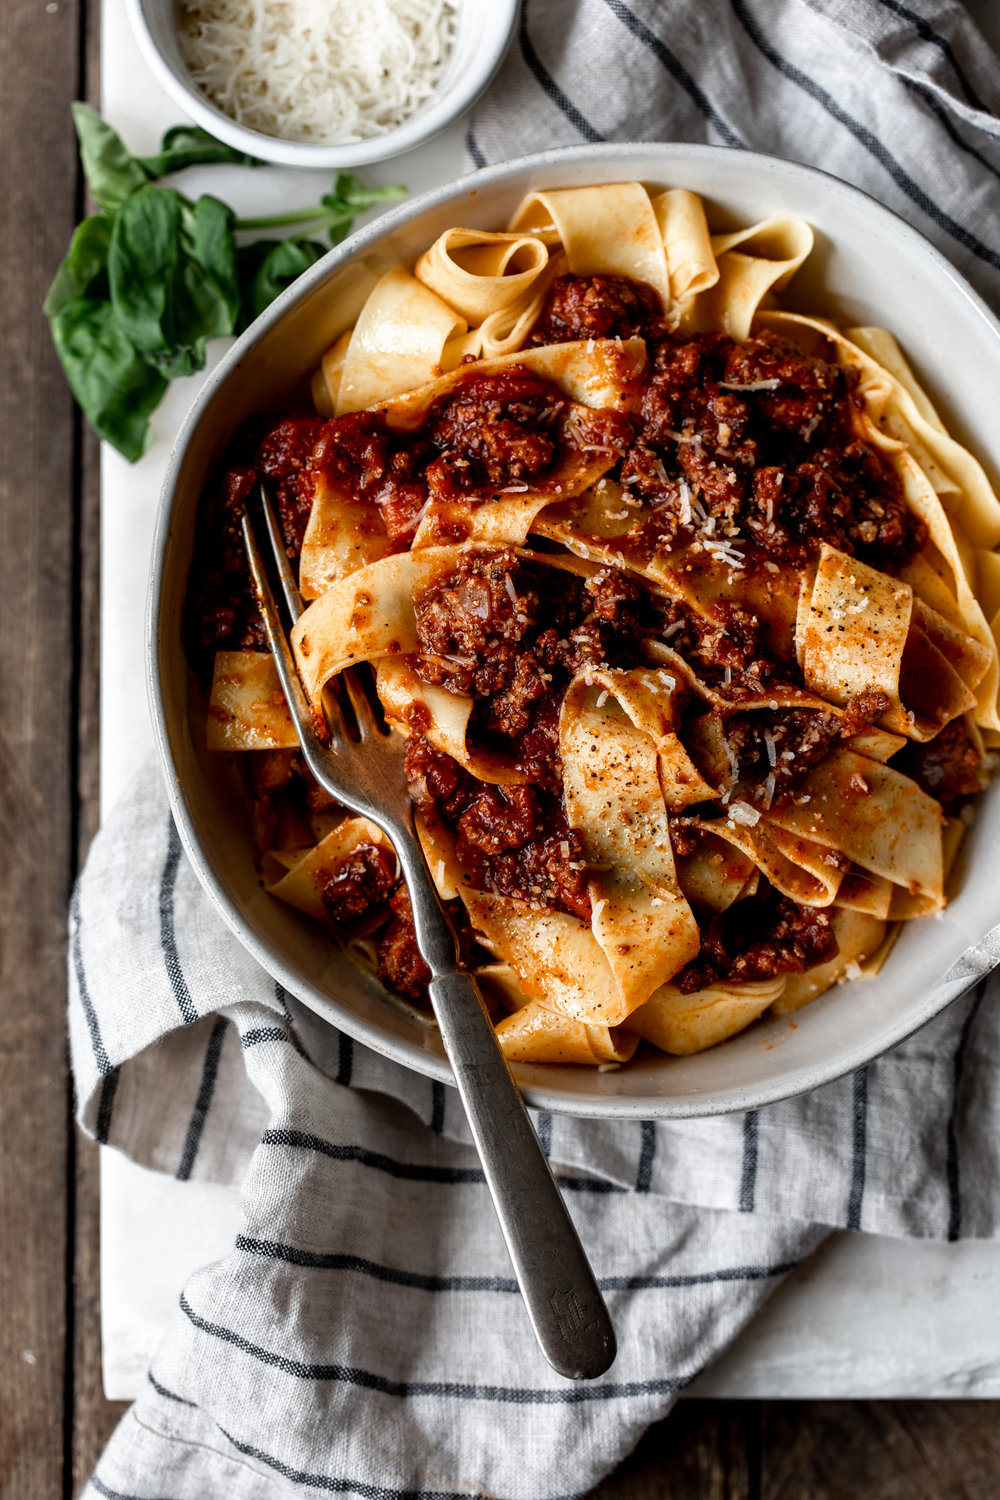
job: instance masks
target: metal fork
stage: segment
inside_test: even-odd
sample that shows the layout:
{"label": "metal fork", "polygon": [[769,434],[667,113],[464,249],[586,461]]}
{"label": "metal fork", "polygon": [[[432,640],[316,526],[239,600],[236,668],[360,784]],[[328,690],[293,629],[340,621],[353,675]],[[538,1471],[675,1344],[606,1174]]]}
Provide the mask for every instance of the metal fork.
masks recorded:
{"label": "metal fork", "polygon": [[[460,968],[455,934],[435,888],[417,835],[403,768],[404,740],[382,726],[359,679],[350,670],[340,674],[356,721],[358,741],[351,741],[334,692],[323,694],[330,741],[321,739],[276,605],[250,517],[243,514],[244,541],[268,639],[307,766],[318,783],[343,806],[375,823],[391,839],[410,895],[417,945],[432,974],[428,992],[525,1304],[541,1350],[558,1373],[573,1379],[594,1379],[609,1367],[617,1353],[613,1326],[591,1268],[497,1039],[475,977]],[[293,623],[304,609],[266,489],[261,485],[262,510],[287,608]]]}

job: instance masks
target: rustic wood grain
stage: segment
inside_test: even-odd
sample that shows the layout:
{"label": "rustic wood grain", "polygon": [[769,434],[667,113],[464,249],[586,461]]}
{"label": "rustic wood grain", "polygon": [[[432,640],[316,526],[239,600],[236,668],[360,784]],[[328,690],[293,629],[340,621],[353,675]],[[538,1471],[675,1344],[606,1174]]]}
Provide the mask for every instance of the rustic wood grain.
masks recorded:
{"label": "rustic wood grain", "polygon": [[759,1405],[751,1402],[680,1401],[669,1417],[649,1430],[627,1460],[593,1492],[589,1500],[692,1500],[758,1500],[757,1473]]}
{"label": "rustic wood grain", "polygon": [[7,0],[0,37],[0,138],[3,154],[4,211],[0,257],[0,346],[4,350],[5,378],[0,384],[0,697],[0,830],[5,854],[0,866],[0,1136],[4,1143],[0,1259],[5,1290],[16,1277],[19,1295],[4,1295],[0,1332],[0,1495],[8,1500],[49,1500],[63,1493],[66,1378],[68,1082],[64,1035],[66,899],[74,853],[73,654],[75,530],[75,418],[39,309],[53,271],[65,250],[75,217],[77,166],[64,109],[78,82],[79,14],[74,0],[47,6],[35,0]]}
{"label": "rustic wood grain", "polygon": [[860,1402],[765,1403],[762,1418],[760,1500],[846,1500],[857,1495],[867,1500],[994,1500],[1000,1489],[1000,1425],[997,1402],[918,1401]]}

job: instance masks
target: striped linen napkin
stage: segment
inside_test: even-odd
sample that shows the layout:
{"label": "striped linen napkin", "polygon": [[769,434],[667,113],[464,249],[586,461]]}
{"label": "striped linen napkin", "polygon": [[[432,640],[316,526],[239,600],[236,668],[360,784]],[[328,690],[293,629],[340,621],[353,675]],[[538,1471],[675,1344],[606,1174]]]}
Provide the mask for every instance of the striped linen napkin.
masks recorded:
{"label": "striped linen napkin", "polygon": [[[621,1352],[601,1380],[577,1386],[554,1374],[536,1349],[455,1094],[328,1030],[322,1052],[303,1052],[291,1001],[218,920],[182,854],[156,769],[140,776],[95,842],[70,913],[70,1029],[81,1125],[98,1140],[174,1177],[240,1184],[244,1220],[230,1255],[190,1279],[140,1398],[122,1421],[84,1492],[86,1500],[261,1500],[320,1493],[393,1500],[489,1495],[498,1500],[548,1500],[585,1494],[624,1456],[683,1388],[745,1325],[780,1280],[835,1227],[945,1239],[999,1236],[1000,990],[987,980],[903,1046],[854,1075],[807,1096],[744,1115],[683,1122],[602,1122],[536,1113],[536,1123],[608,1300]],[[629,0],[526,0],[513,52],[469,127],[469,157],[477,164],[576,140],[688,139],[762,150],[821,165],[869,191],[912,221],[1000,306],[1000,96],[998,64],[960,6],[941,0]]]}

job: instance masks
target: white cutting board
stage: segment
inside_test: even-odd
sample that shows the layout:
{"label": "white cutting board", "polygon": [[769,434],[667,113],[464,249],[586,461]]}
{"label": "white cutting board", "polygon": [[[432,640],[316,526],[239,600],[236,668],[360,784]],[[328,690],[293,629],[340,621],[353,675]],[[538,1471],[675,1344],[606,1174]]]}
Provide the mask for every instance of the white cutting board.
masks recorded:
{"label": "white cutting board", "polygon": [[[972,1242],[948,1247],[839,1233],[783,1285],[742,1339],[688,1392],[692,1395],[755,1398],[1000,1397],[1000,1246]],[[134,1398],[185,1280],[194,1269],[227,1254],[240,1224],[236,1190],[167,1178],[135,1166],[113,1150],[103,1151],[101,1173],[101,1286],[104,1390],[109,1400]],[[155,444],[134,467],[105,445],[102,450],[101,806],[107,811],[154,747],[146,700],[143,645],[146,584],[155,508],[174,433],[198,391],[202,376],[175,382],[154,419]],[[102,110],[135,151],[151,152],[163,130],[182,115],[156,84],[131,36],[120,0],[104,0],[102,51]],[[190,190],[215,192],[245,213],[272,212],[315,203],[333,176],[266,167],[252,172],[217,168],[190,175]],[[462,172],[462,123],[430,144],[362,175],[372,185],[401,181],[414,195]],[[1000,45],[1000,8],[981,0],[969,6]]]}

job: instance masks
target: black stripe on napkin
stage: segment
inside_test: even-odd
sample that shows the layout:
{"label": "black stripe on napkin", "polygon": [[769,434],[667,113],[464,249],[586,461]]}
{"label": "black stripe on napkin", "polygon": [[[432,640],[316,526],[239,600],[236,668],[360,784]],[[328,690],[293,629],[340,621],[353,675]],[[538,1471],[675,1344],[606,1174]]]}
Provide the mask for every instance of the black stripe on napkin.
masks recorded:
{"label": "black stripe on napkin", "polygon": [[803,72],[772,45],[749,14],[744,0],[730,0],[730,5],[752,41],[779,72],[798,86],[824,108],[834,119],[848,130],[865,150],[878,161],[910,200],[958,243],[995,269],[1000,269],[1000,255],[950,216],[909,174],[878,137],[865,125],[854,118],[819,84]]}
{"label": "black stripe on napkin", "polygon": [[102,1081],[95,1128],[95,1141],[101,1145],[108,1144],[114,1103],[120,1078],[120,1068],[115,1068],[106,1075]]}
{"label": "black stripe on napkin", "polygon": [[151,1371],[147,1371],[147,1379],[157,1393],[167,1399],[193,1409],[197,1409],[197,1403],[185,1398],[163,1386],[153,1375]]}
{"label": "black stripe on napkin", "polygon": [[275,997],[284,1018],[288,1025],[294,1027],[294,1020],[289,1009],[287,993],[284,987],[277,979],[274,983]]}
{"label": "black stripe on napkin", "polygon": [[[252,1238],[239,1234],[234,1247],[244,1253],[306,1269],[346,1271],[395,1285],[433,1293],[474,1292],[517,1293],[518,1287],[514,1277],[482,1276],[436,1276],[385,1266],[352,1254],[311,1252],[282,1243]],[[597,1282],[603,1291],[633,1291],[679,1289],[700,1285],[759,1281],[785,1275],[798,1267],[798,1261],[775,1264],[725,1267],[694,1273],[627,1275],[600,1277]]]}
{"label": "black stripe on napkin", "polygon": [[523,0],[519,28],[519,44],[524,62],[547,96],[586,141],[600,143],[604,138],[563,91],[544,65],[535,49],[528,31],[529,0]]}
{"label": "black stripe on napkin", "polygon": [[979,151],[962,138],[948,114],[930,88],[911,79],[904,79],[905,84],[911,93],[918,98],[933,115],[953,143],[964,153],[970,156],[993,176],[1000,179],[1000,171]]}
{"label": "black stripe on napkin", "polygon": [[481,169],[489,164],[479,144],[472,125],[470,125],[467,131],[465,139],[465,148],[475,167]]}
{"label": "black stripe on napkin", "polygon": [[178,955],[174,922],[174,890],[181,854],[181,843],[173,819],[168,814],[168,836],[167,853],[161,877],[159,893],[160,938],[164,964],[175,999],[185,1024],[190,1024],[198,1018],[198,1013],[191,997]]}
{"label": "black stripe on napkin", "polygon": [[[470,1500],[470,1492],[432,1491],[402,1490],[364,1481],[355,1481],[316,1473],[295,1468],[249,1444],[242,1443],[216,1422],[217,1429],[239,1452],[263,1462],[287,1479],[310,1488],[336,1494],[357,1493],[364,1500]],[[586,1500],[582,1491],[553,1498],[555,1500]]]}
{"label": "black stripe on napkin", "polygon": [[949,63],[967,101],[972,107],[993,118],[993,112],[979,99],[958,60],[948,40],[935,31],[926,19],[897,0],[877,0],[882,7],[910,23],[922,39],[939,48]]}
{"label": "black stripe on napkin", "polygon": [[738,1208],[745,1213],[754,1212],[758,1163],[759,1141],[759,1116],[757,1111],[749,1111],[744,1118],[743,1147],[743,1157]]}
{"label": "black stripe on napkin", "polygon": [[140,1497],[131,1492],[126,1493],[112,1488],[104,1483],[97,1474],[92,1473],[88,1482],[105,1500],[151,1500],[151,1497]]}
{"label": "black stripe on napkin", "polygon": [[687,1383],[686,1379],[669,1377],[617,1384],[540,1388],[482,1385],[450,1381],[398,1381],[357,1367],[340,1364],[306,1363],[266,1349],[232,1330],[198,1315],[182,1292],[180,1299],[181,1311],[198,1330],[223,1341],[262,1363],[296,1378],[347,1384],[405,1399],[417,1397],[486,1401],[515,1405],[560,1405],[673,1393]]}
{"label": "black stripe on napkin", "polygon": [[620,22],[653,54],[685,92],[728,146],[745,150],[745,143],[720,115],[694,79],[660,38],[620,0],[603,0]]}
{"label": "black stripe on napkin", "polygon": [[961,1090],[966,1054],[972,1027],[986,993],[986,982],[982,980],[977,987],[974,1001],[963,1024],[956,1047],[953,1065],[953,1079],[952,1100],[946,1130],[946,1177],[949,1201],[949,1215],[947,1231],[947,1241],[954,1242],[961,1238],[962,1220],[961,1187],[960,1165],[957,1132],[957,1121],[961,1098]]}
{"label": "black stripe on napkin", "polygon": [[852,1136],[852,1171],[847,1212],[846,1228],[860,1231],[866,1174],[868,1099],[868,1067],[856,1071],[853,1080]]}
{"label": "black stripe on napkin", "polygon": [[[453,1168],[403,1162],[360,1146],[334,1144],[307,1133],[285,1128],[272,1128],[263,1133],[260,1144],[309,1150],[338,1161],[351,1161],[402,1179],[450,1184],[482,1184],[486,1181],[481,1168]],[[604,1194],[627,1192],[626,1188],[602,1178],[556,1174],[556,1179],[560,1186],[570,1191]]]}
{"label": "black stripe on napkin", "polygon": [[197,1154],[214,1091],[220,1054],[228,1022],[226,1018],[221,1016],[216,1019],[207,1044],[201,1081],[195,1105],[190,1119],[180,1163],[176,1173],[176,1178],[183,1181],[189,1179]]}
{"label": "black stripe on napkin", "polygon": [[[332,1476],[326,1476],[295,1469],[263,1451],[242,1443],[219,1424],[214,1424],[230,1444],[246,1455],[258,1458],[286,1477],[313,1488],[333,1493],[355,1492],[369,1500],[470,1500],[468,1492],[400,1490],[362,1480],[354,1481]],[[196,1404],[167,1389],[149,1374],[148,1378],[156,1392],[163,1397],[179,1404],[197,1409]],[[553,1500],[584,1500],[580,1491],[569,1495],[553,1497]],[[133,1496],[120,1496],[117,1500],[139,1500]],[[100,1493],[112,1495],[114,1500],[114,1493],[105,1489]]]}
{"label": "black stripe on napkin", "polygon": [[638,1193],[648,1193],[650,1189],[652,1169],[657,1143],[655,1122],[650,1121],[640,1121],[641,1133],[640,1150],[634,1191]]}
{"label": "black stripe on napkin", "polygon": [[437,1134],[443,1134],[446,1104],[446,1092],[444,1084],[437,1080],[433,1080],[431,1084],[431,1114],[429,1124],[430,1129]]}
{"label": "black stripe on napkin", "polygon": [[353,1039],[341,1030],[338,1034],[338,1070],[334,1081],[346,1087],[350,1085],[353,1069]]}
{"label": "black stripe on napkin", "polygon": [[89,1033],[93,1052],[98,1071],[105,1076],[111,1072],[112,1066],[104,1045],[96,1012],[91,999],[82,954],[82,942],[81,938],[82,916],[78,886],[73,894],[70,911],[72,926],[71,951],[78,991]]}
{"label": "black stripe on napkin", "polygon": [[240,1035],[240,1044],[243,1049],[248,1049],[254,1046],[273,1041],[289,1042],[290,1038],[287,1031],[283,1027],[277,1026],[251,1028]]}

